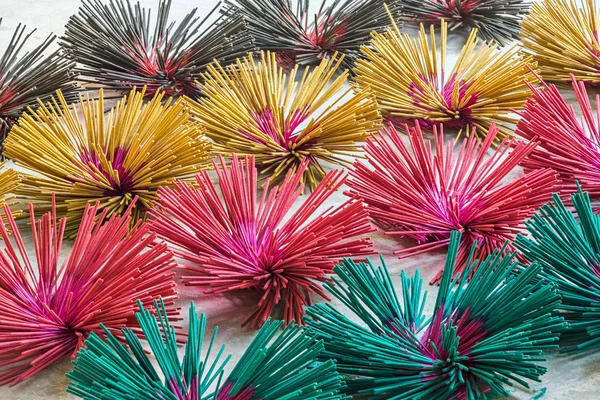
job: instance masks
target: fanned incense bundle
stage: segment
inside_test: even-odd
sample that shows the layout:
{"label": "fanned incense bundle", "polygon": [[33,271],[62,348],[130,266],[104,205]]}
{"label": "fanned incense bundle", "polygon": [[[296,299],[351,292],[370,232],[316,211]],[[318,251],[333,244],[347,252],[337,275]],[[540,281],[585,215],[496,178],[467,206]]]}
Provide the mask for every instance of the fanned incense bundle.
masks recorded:
{"label": "fanned incense bundle", "polygon": [[[223,357],[225,346],[221,346],[216,355],[211,355],[217,334],[217,327],[212,333],[208,347],[203,355],[203,344],[207,330],[207,321],[204,313],[198,316],[193,302],[189,310],[190,323],[184,358],[181,362],[177,353],[176,333],[169,321],[162,303],[155,303],[157,317],[141,307],[136,316],[159,366],[159,371],[152,365],[137,336],[127,329],[121,334],[126,337],[129,350],[110,331],[104,330],[108,339],[104,341],[96,334],[92,333],[74,362],[74,370],[66,376],[72,380],[67,391],[84,399],[111,400],[143,399],[148,400],[280,400],[343,399],[347,397],[338,393],[343,384],[332,361],[318,362],[316,357],[323,352],[323,343],[305,336],[297,325],[289,325],[281,331],[282,321],[267,322],[250,345],[227,379],[221,384],[223,369],[231,356]],[[216,383],[218,390],[210,388]]]}
{"label": "fanned incense bundle", "polygon": [[[152,304],[152,300],[161,296],[169,306],[176,298],[174,278],[176,262],[165,244],[155,242],[156,236],[148,231],[147,226],[139,223],[129,230],[130,216],[113,216],[104,223],[94,222],[98,211],[98,204],[85,207],[78,235],[69,256],[59,264],[66,219],[57,220],[55,208],[36,222],[32,204],[30,205],[31,225],[37,265],[33,265],[15,221],[5,204],[4,208],[13,237],[1,223],[0,230],[4,245],[0,252],[0,353],[0,384],[14,384],[31,377],[53,363],[76,353],[91,332],[102,333],[101,323],[112,329],[120,329],[133,324],[137,298],[144,305]],[[176,310],[170,308],[168,312],[176,316]],[[105,209],[100,215],[103,220],[107,213]]]}
{"label": "fanned incense bundle", "polygon": [[[442,131],[435,129],[433,141],[425,140],[418,124],[414,129],[406,128],[410,145],[405,144],[400,133],[392,126],[384,130],[380,136],[369,139],[364,146],[369,165],[357,160],[350,171],[349,194],[363,199],[367,204],[370,216],[389,234],[412,238],[418,241],[419,245],[394,252],[404,258],[449,245],[452,230],[463,232],[457,258],[456,273],[461,273],[474,240],[478,240],[477,258],[483,259],[506,241],[512,239],[523,226],[523,221],[533,215],[538,208],[549,200],[558,187],[555,171],[544,169],[532,171],[506,184],[502,182],[534,149],[537,143],[503,139],[490,157],[486,157],[499,131],[492,125],[484,140],[471,136],[463,140],[458,153],[454,152],[454,142],[446,142]],[[441,270],[432,281],[438,282],[442,275]]]}
{"label": "fanned incense bundle", "polygon": [[[300,321],[304,306],[311,303],[310,294],[325,295],[320,283],[327,280],[326,276],[338,260],[346,256],[358,256],[371,253],[372,242],[368,239],[355,237],[372,231],[366,210],[361,201],[353,198],[338,207],[330,207],[321,214],[313,215],[344,182],[343,172],[339,170],[331,171],[294,211],[292,207],[303,191],[301,179],[308,163],[302,163],[296,172],[288,172],[279,187],[270,185],[270,179],[265,182],[262,196],[258,200],[257,173],[253,158],[249,157],[240,162],[235,154],[229,167],[220,156],[220,165],[214,162],[219,184],[214,185],[208,172],[202,170],[196,177],[198,189],[183,182],[175,182],[173,187],[159,188],[157,208],[149,212],[153,216],[152,229],[173,246],[174,254],[195,265],[183,266],[183,283],[208,287],[206,293],[238,292],[245,289],[258,292],[261,297],[256,309],[245,321],[253,328],[261,325],[271,316],[278,305],[282,306],[285,322]],[[217,191],[217,186],[222,194],[222,200]]]}
{"label": "fanned incense bundle", "polygon": [[[390,22],[384,6],[385,0],[323,0],[317,12],[310,11],[310,0],[225,0],[230,6],[229,11],[233,16],[240,15],[248,22],[248,30],[259,50],[266,50],[277,53],[278,60],[282,66],[293,68],[294,64],[307,65],[317,65],[323,60],[334,58],[337,53],[345,55],[341,67],[345,69],[353,68],[356,60],[360,55],[360,46],[369,41],[371,32],[382,32]],[[401,22],[400,4],[394,0],[389,7],[397,23]]]}
{"label": "fanned incense bundle", "polygon": [[584,0],[580,2],[569,0],[543,0],[533,4],[530,14],[524,18],[520,35],[525,51],[533,56],[540,68],[544,80],[555,82],[570,82],[572,73],[578,81],[582,81],[591,86],[600,86],[600,14],[596,0]]}
{"label": "fanned incense bundle", "polygon": [[57,89],[62,90],[67,102],[76,100],[77,85],[71,82],[75,76],[72,70],[74,64],[63,57],[58,50],[45,58],[43,54],[55,39],[56,35],[50,35],[38,46],[24,54],[20,54],[23,47],[35,31],[25,34],[25,26],[19,23],[4,53],[0,53],[0,159],[4,159],[3,152],[3,143],[12,127],[24,110],[37,104],[36,99],[48,100]]}
{"label": "fanned incense bundle", "polygon": [[[342,90],[349,72],[344,72],[330,82],[342,60],[323,60],[316,68],[305,68],[300,82],[294,81],[298,71],[298,64],[288,76],[277,64],[275,53],[261,53],[261,61],[255,62],[253,55],[225,68],[218,63],[209,66],[202,89],[205,96],[196,102],[190,100],[191,111],[206,125],[207,135],[215,141],[214,151],[227,157],[233,154],[254,156],[260,172],[271,177],[272,181],[280,181],[289,170],[296,171],[306,159],[309,163],[302,179],[312,190],[326,173],[320,162],[328,162],[345,165],[351,162],[348,158],[356,155],[361,150],[358,144],[372,131],[378,131],[380,124],[380,117],[374,97],[368,89],[362,90],[346,99],[353,89]],[[323,109],[327,102],[331,103]]]}
{"label": "fanned incense bundle", "polygon": [[594,108],[589,99],[584,82],[578,82],[572,77],[573,89],[583,117],[578,116],[573,106],[564,99],[556,86],[543,83],[544,89],[532,88],[533,94],[526,104],[515,133],[519,136],[529,140],[537,140],[540,144],[520,163],[528,170],[544,168],[551,168],[559,173],[565,189],[572,191],[576,189],[575,181],[596,200],[600,197],[600,96],[596,95],[596,104]]}
{"label": "fanned incense bundle", "polygon": [[147,86],[148,97],[160,90],[169,95],[185,95],[196,97],[201,94],[195,81],[208,64],[215,59],[227,64],[232,62],[254,48],[246,30],[244,21],[238,16],[228,17],[220,16],[207,27],[203,24],[211,18],[215,8],[204,19],[196,16],[197,9],[193,9],[180,24],[169,22],[171,0],[159,0],[154,27],[151,29],[151,11],[141,7],[138,1],[133,8],[128,1],[112,0],[106,4],[99,0],[84,0],[79,13],[72,16],[66,26],[65,35],[62,39],[62,45],[81,66],[78,70],[85,81],[92,87],[105,87],[126,91],[135,86]]}
{"label": "fanned incense bundle", "polygon": [[599,351],[600,347],[600,310],[599,306],[600,290],[600,217],[593,212],[589,195],[579,190],[570,197],[576,212],[570,211],[563,203],[558,195],[554,195],[553,202],[544,205],[532,219],[526,222],[528,235],[517,235],[515,245],[527,259],[543,266],[542,275],[544,279],[557,285],[562,299],[562,304],[559,309],[561,314],[569,324],[569,328],[561,336],[567,346],[566,351],[591,350]]}
{"label": "fanned incense bundle", "polygon": [[15,194],[24,204],[32,201],[49,208],[52,193],[56,193],[58,214],[69,216],[68,236],[74,235],[86,204],[100,202],[101,208],[105,208],[107,217],[127,211],[132,212],[133,222],[144,217],[147,209],[152,206],[158,186],[169,185],[175,179],[192,181],[199,167],[208,166],[210,144],[204,139],[202,126],[192,121],[182,101],[163,100],[163,94],[159,93],[144,104],[145,91],[137,92],[134,88],[129,95],[124,97],[105,116],[102,90],[97,100],[80,97],[79,104],[68,107],[61,92],[47,105],[40,103],[39,109],[24,114],[6,142],[6,155],[28,171]]}
{"label": "fanned incense bundle", "polygon": [[[368,394],[370,399],[463,399],[472,400],[511,395],[507,387],[515,383],[528,388],[528,380],[538,381],[547,369],[538,363],[544,360],[541,351],[557,347],[558,336],[565,326],[562,318],[550,315],[561,302],[556,288],[536,279],[542,267],[535,263],[518,275],[512,276],[515,266],[512,255],[502,256],[503,251],[498,249],[476,267],[478,261],[472,260],[458,279],[452,277],[460,242],[460,234],[455,232],[452,236],[443,276],[432,318],[427,318],[424,313],[426,293],[422,293],[423,283],[418,273],[410,279],[402,272],[402,294],[396,293],[391,277],[383,261],[381,268],[347,259],[333,269],[340,278],[335,280],[336,285],[326,284],[331,293],[352,311],[364,324],[353,322],[327,303],[308,307],[306,321],[308,332],[325,341],[326,357],[336,360],[339,372],[347,378],[349,394]],[[470,285],[465,281],[473,273]]]}
{"label": "fanned incense bundle", "polygon": [[494,41],[500,44],[504,44],[519,38],[520,22],[529,11],[531,7],[531,0],[400,0],[403,12],[416,20],[429,24],[437,24],[443,19],[449,24],[450,30],[477,28],[479,36],[488,41]]}
{"label": "fanned incense bundle", "polygon": [[418,122],[425,128],[442,122],[449,129],[477,128],[472,134],[483,135],[494,122],[500,129],[499,139],[512,135],[506,126],[518,121],[511,113],[522,108],[531,92],[525,82],[534,82],[535,76],[526,66],[532,59],[523,56],[517,46],[512,47],[504,52],[499,51],[496,44],[479,43],[476,29],[472,30],[468,39],[451,71],[446,71],[446,52],[447,22],[441,21],[440,51],[436,49],[435,29],[431,25],[429,41],[422,23],[418,38],[414,39],[406,34],[402,35],[395,24],[382,34],[374,33],[371,47],[363,46],[362,50],[366,57],[357,61],[356,81],[360,87],[370,87],[374,93],[384,116],[395,123]]}

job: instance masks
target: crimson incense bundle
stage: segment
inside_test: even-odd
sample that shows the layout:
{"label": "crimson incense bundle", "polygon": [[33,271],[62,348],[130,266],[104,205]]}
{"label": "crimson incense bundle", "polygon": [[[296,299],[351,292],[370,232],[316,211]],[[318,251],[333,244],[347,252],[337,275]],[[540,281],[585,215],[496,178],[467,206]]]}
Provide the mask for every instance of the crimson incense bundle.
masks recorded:
{"label": "crimson incense bundle", "polygon": [[550,168],[558,172],[566,190],[570,193],[576,189],[575,181],[595,200],[600,199],[600,95],[595,95],[595,104],[590,101],[584,82],[578,81],[571,75],[572,85],[580,112],[576,112],[575,108],[565,100],[556,86],[544,83],[542,88],[532,88],[533,94],[526,104],[515,132],[519,136],[529,140],[536,140],[540,144],[520,163],[527,170]]}
{"label": "crimson incense bundle", "polygon": [[316,294],[325,297],[321,284],[339,259],[349,255],[358,256],[370,253],[372,244],[369,239],[356,237],[372,231],[366,210],[361,201],[353,198],[338,207],[330,207],[320,214],[315,212],[344,182],[343,172],[338,170],[328,173],[312,192],[296,208],[292,208],[303,191],[302,176],[308,164],[304,161],[296,172],[288,172],[279,186],[271,186],[269,178],[264,185],[262,195],[258,194],[257,171],[252,157],[240,161],[234,156],[228,168],[224,159],[214,163],[219,183],[214,184],[208,172],[202,171],[196,176],[197,188],[182,182],[175,182],[173,187],[159,188],[157,209],[152,211],[152,229],[173,246],[175,254],[191,264],[183,266],[183,282],[187,285],[199,285],[207,288],[206,293],[240,292],[248,289],[261,295],[256,310],[245,320],[252,328],[262,325],[274,312],[279,305],[283,309],[284,321],[301,320],[304,306],[311,304],[310,294]]}
{"label": "crimson incense bundle", "polygon": [[[161,295],[168,307],[176,300],[174,277],[175,261],[164,243],[154,243],[157,235],[149,233],[147,225],[139,223],[129,230],[130,217],[114,215],[104,223],[96,222],[98,204],[85,207],[78,234],[71,251],[64,261],[60,261],[66,218],[57,220],[56,208],[36,221],[33,208],[30,204],[31,226],[35,261],[30,258],[16,222],[5,204],[4,209],[12,235],[0,223],[0,233],[4,242],[0,251],[0,350],[0,384],[14,384],[31,377],[58,360],[75,355],[91,332],[104,336],[102,324],[111,329],[121,329],[129,326],[135,329],[136,299],[146,306]],[[169,307],[167,312],[176,316],[175,309]],[[100,222],[106,215],[106,209],[100,213]],[[123,339],[122,334],[117,334],[118,339]]]}
{"label": "crimson incense bundle", "polygon": [[78,71],[90,87],[106,87],[119,90],[128,91],[135,86],[147,86],[146,94],[151,97],[158,89],[169,95],[185,95],[196,97],[201,94],[195,81],[208,65],[216,59],[226,64],[234,61],[254,48],[245,29],[245,24],[240,16],[225,17],[222,13],[208,25],[204,23],[212,18],[219,5],[205,17],[197,17],[197,9],[193,9],[178,25],[168,20],[172,0],[159,0],[154,24],[150,24],[153,10],[142,8],[139,2],[132,6],[124,0],[111,0],[107,3],[97,0],[84,0],[78,14],[72,16],[66,26],[66,31],[61,44],[79,65]]}
{"label": "crimson incense bundle", "polygon": [[[537,143],[503,139],[488,157],[499,131],[492,125],[484,140],[471,136],[463,140],[456,153],[453,141],[446,141],[442,131],[434,130],[433,141],[426,140],[418,124],[415,128],[406,128],[409,144],[405,144],[401,134],[391,125],[378,136],[370,138],[364,146],[368,162],[356,161],[350,171],[348,195],[361,197],[368,206],[369,214],[388,234],[411,238],[417,241],[418,245],[396,251],[402,257],[408,257],[448,245],[452,230],[463,233],[457,256],[456,274],[461,272],[474,242],[478,241],[477,258],[484,258],[507,240],[512,239],[522,229],[524,220],[532,215],[559,188],[555,172],[549,169],[541,169],[530,172],[508,183],[504,183],[505,178],[535,149]],[[444,271],[440,271],[432,281],[439,281]]]}

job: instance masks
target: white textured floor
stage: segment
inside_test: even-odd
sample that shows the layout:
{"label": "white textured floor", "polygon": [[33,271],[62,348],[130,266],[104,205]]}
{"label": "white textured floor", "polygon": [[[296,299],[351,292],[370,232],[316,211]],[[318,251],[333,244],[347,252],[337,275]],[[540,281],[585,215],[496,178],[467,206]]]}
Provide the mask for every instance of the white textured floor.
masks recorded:
{"label": "white textured floor", "polygon": [[[590,355],[574,357],[550,354],[546,364],[549,370],[542,382],[533,384],[530,391],[515,388],[512,399],[531,399],[543,395],[542,399],[560,399],[575,398],[579,400],[600,398],[600,352]],[[231,296],[213,297],[202,296],[198,288],[188,288],[180,286],[180,306],[186,310],[190,300],[195,300],[199,310],[207,314],[210,326],[219,325],[219,343],[226,343],[228,352],[234,356],[228,367],[233,366],[256,333],[240,327],[241,322],[252,312],[257,298],[245,300]],[[29,47],[36,45],[52,32],[60,36],[70,15],[75,14],[79,6],[79,0],[32,0],[28,1],[0,0],[0,15],[3,19],[0,29],[0,52],[4,49],[19,21],[37,30],[28,43]],[[70,368],[70,360],[65,360],[39,374],[35,377],[14,387],[0,387],[0,399],[22,400],[39,399],[64,399],[75,398],[65,393],[67,382],[65,374]],[[384,255],[396,283],[399,288],[399,273],[403,268],[411,276],[418,267],[427,283],[443,264],[445,257],[442,252],[417,257],[400,261],[391,253],[403,245],[393,238],[384,236],[381,232],[372,236],[376,251]],[[171,19],[179,21],[192,7],[199,7],[201,16],[214,7],[216,0],[173,0]],[[467,36],[454,33],[449,38],[448,62],[452,62]],[[341,191],[330,198],[328,205],[337,205],[345,201]],[[429,313],[438,287],[429,287]],[[141,0],[142,6],[155,7],[158,0]],[[27,243],[31,242],[30,235],[26,235]],[[312,0],[312,3],[320,4],[321,0]],[[335,304],[342,309],[343,305]],[[521,172],[515,171],[515,176]],[[66,251],[71,246],[65,246]]]}

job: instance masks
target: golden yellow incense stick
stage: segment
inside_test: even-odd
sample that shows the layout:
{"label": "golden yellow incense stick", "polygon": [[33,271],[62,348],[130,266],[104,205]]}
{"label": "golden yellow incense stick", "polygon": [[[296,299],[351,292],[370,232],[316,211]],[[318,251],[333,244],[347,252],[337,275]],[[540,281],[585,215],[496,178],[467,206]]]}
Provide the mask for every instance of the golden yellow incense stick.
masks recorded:
{"label": "golden yellow incense stick", "polygon": [[507,125],[517,121],[510,111],[522,108],[530,92],[525,82],[534,82],[537,78],[526,68],[531,58],[522,56],[519,47],[513,47],[505,52],[500,52],[496,44],[481,42],[477,39],[477,29],[472,31],[455,64],[450,70],[446,70],[446,52],[447,22],[441,21],[441,36],[438,50],[435,35],[435,28],[431,26],[428,35],[422,23],[418,38],[413,38],[401,33],[393,22],[385,33],[373,33],[371,46],[363,46],[362,51],[366,58],[358,61],[355,71],[357,85],[362,88],[370,87],[376,95],[384,117],[396,123],[417,122],[425,128],[442,122],[446,127],[460,129],[477,128],[476,134],[484,136],[493,122],[500,128],[499,140],[510,134]]}
{"label": "golden yellow incense stick", "polygon": [[350,162],[360,149],[359,143],[370,133],[379,130],[381,120],[373,94],[366,88],[353,95],[351,88],[343,90],[348,74],[347,70],[330,81],[343,59],[336,57],[322,61],[318,66],[302,68],[301,73],[297,64],[288,75],[278,66],[275,53],[260,54],[258,62],[252,55],[227,67],[223,67],[217,62],[207,68],[202,86],[204,97],[197,100],[187,98],[192,112],[206,125],[207,135],[215,141],[214,151],[229,158],[233,152],[241,156],[254,155],[259,171],[279,182],[289,170],[296,171],[306,157],[310,161],[302,180],[313,189],[325,174],[321,161],[342,164]]}
{"label": "golden yellow incense stick", "polygon": [[[41,203],[38,211],[45,206],[50,207],[52,191],[56,194],[57,214],[69,216],[67,231],[74,236],[86,204],[100,202],[100,207],[108,209],[107,218],[130,210],[134,221],[144,218],[146,209],[152,206],[158,186],[170,184],[175,179],[192,181],[197,170],[208,165],[210,145],[203,136],[203,126],[192,121],[182,100],[162,102],[163,94],[157,94],[144,105],[144,91],[133,90],[119,101],[106,115],[102,90],[97,101],[87,95],[69,108],[60,90],[52,101],[24,114],[13,128],[6,142],[6,156],[28,170],[16,191],[17,199],[25,203],[32,202]],[[137,196],[136,204],[131,204]]]}
{"label": "golden yellow incense stick", "polygon": [[585,82],[588,86],[600,86],[600,10],[597,5],[597,0],[586,0],[582,2],[577,2],[565,0],[545,0],[533,4],[531,12],[522,22],[521,37],[525,51],[531,54],[538,63],[545,81],[571,83],[571,73],[576,80]]}
{"label": "golden yellow incense stick", "polygon": [[[18,173],[13,169],[6,169],[6,161],[0,163],[0,209],[2,204],[15,205],[11,202],[14,198],[14,194],[20,182],[20,177]],[[18,210],[12,213],[15,215],[19,214]],[[5,217],[6,216],[2,216],[3,222],[6,222]]]}

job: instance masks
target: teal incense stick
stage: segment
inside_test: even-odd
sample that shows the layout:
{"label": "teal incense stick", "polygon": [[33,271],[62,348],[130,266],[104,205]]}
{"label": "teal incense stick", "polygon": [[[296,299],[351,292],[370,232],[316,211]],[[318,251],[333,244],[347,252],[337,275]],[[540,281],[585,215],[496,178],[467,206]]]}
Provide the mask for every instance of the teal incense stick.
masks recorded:
{"label": "teal incense stick", "polygon": [[556,285],[562,298],[562,304],[559,308],[560,315],[568,322],[569,328],[561,337],[565,345],[562,351],[593,350],[600,350],[600,216],[594,214],[589,194],[578,188],[571,198],[575,211],[571,211],[563,202],[558,195],[554,195],[553,201],[543,206],[535,216],[525,223],[528,233],[517,236],[515,245],[527,259],[543,266],[542,275],[544,279]]}
{"label": "teal incense stick", "polygon": [[[66,375],[71,381],[67,391],[84,399],[119,400],[139,399],[150,400],[268,400],[345,399],[345,395],[339,393],[343,383],[332,361],[318,362],[317,358],[324,350],[323,343],[304,334],[303,329],[292,323],[283,328],[283,321],[267,321],[263,326],[231,372],[228,378],[224,379],[224,368],[231,356],[225,356],[225,346],[216,347],[217,327],[209,334],[205,314],[198,314],[193,302],[189,310],[189,327],[183,360],[178,355],[176,328],[169,323],[162,299],[154,304],[156,312],[144,309],[140,303],[140,312],[135,315],[150,348],[153,358],[146,353],[139,338],[129,329],[122,330],[126,344],[122,344],[109,330],[105,329],[107,340],[102,340],[97,334],[91,334],[74,363],[74,370]],[[205,349],[203,344],[209,338]]]}
{"label": "teal incense stick", "polygon": [[[347,259],[333,270],[338,276],[327,287],[332,294],[352,311],[362,323],[355,323],[328,304],[318,304],[308,308],[305,320],[307,332],[325,341],[325,357],[336,360],[338,371],[346,377],[349,394],[365,395],[371,399],[409,399],[413,400],[480,399],[509,395],[508,387],[516,384],[529,388],[528,380],[538,381],[547,369],[538,363],[544,360],[542,350],[557,348],[558,334],[566,327],[563,318],[552,314],[560,302],[556,287],[536,278],[542,267],[536,262],[519,274],[514,274],[515,267],[514,254],[502,255],[505,249],[498,249],[481,262],[474,259],[475,245],[472,250],[466,269],[456,278],[452,278],[461,236],[455,231],[451,237],[448,256],[433,314],[429,319],[424,313],[426,294],[422,292],[423,282],[418,272],[410,279],[402,272],[402,291],[397,293],[383,259],[380,267]],[[467,284],[467,278],[471,273],[473,279]]]}

